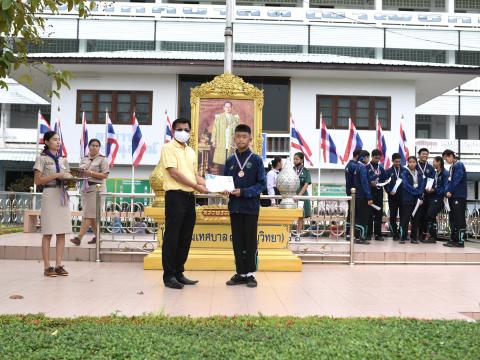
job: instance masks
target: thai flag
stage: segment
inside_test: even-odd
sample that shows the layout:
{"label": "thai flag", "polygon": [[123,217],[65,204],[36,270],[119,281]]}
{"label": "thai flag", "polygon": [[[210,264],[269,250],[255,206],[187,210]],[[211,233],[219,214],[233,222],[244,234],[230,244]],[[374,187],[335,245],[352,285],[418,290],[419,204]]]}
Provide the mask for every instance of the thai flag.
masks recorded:
{"label": "thai flag", "polygon": [[377,115],[377,137],[376,141],[377,145],[377,149],[381,151],[382,152],[382,156],[380,162],[384,167],[387,170],[390,166],[390,160],[387,154],[387,147],[385,139],[382,130],[380,121]]}
{"label": "thai flag", "polygon": [[173,138],[173,132],[172,125],[169,118],[167,111],[165,111],[166,121],[165,138],[164,143],[166,143],[170,142]]}
{"label": "thai flag", "polygon": [[337,164],[340,160],[343,165],[342,157],[338,155],[336,146],[332,138],[327,129],[326,124],[321,115],[320,114],[321,132],[321,147],[323,154],[323,161],[326,163],[330,163]]}
{"label": "thai flag", "polygon": [[83,157],[88,156],[89,152],[88,145],[88,131],[86,125],[85,111],[84,113],[83,111],[82,118],[82,132],[80,140],[80,158],[83,159]]}
{"label": "thai flag", "polygon": [[293,148],[303,153],[305,158],[310,165],[310,166],[314,166],[310,158],[312,155],[312,153],[308,145],[300,133],[296,128],[292,117],[291,120],[291,135],[290,144],[291,148]]}
{"label": "thai flag", "polygon": [[349,122],[348,139],[343,158],[343,162],[347,162],[350,158],[352,158],[354,150],[358,148],[363,148],[363,143],[357,130],[353,122],[350,117]]}
{"label": "thai flag", "polygon": [[45,133],[52,130],[49,123],[48,123],[39,110],[38,115],[38,129],[39,131],[38,144],[44,144],[44,140],[43,138]]}
{"label": "thai flag", "polygon": [[107,129],[106,146],[106,156],[110,167],[114,166],[116,156],[119,148],[119,144],[116,135],[114,131],[113,125],[110,118],[109,117],[108,112],[106,112],[106,125]]}
{"label": "thai flag", "polygon": [[142,135],[138,121],[134,111],[132,119],[132,162],[134,167],[137,167],[140,163],[144,153],[146,150],[146,145],[143,139]]}
{"label": "thai flag", "polygon": [[61,119],[57,118],[54,127],[54,131],[59,135],[61,143],[61,146],[59,150],[57,155],[60,156],[67,157],[67,152],[63,137],[61,127],[60,120]]}
{"label": "thai flag", "polygon": [[400,134],[399,151],[398,151],[401,157],[401,162],[402,166],[406,166],[407,160],[409,156],[409,150],[407,146],[407,141],[405,133],[403,129],[403,117],[402,115],[402,120],[400,123]]}

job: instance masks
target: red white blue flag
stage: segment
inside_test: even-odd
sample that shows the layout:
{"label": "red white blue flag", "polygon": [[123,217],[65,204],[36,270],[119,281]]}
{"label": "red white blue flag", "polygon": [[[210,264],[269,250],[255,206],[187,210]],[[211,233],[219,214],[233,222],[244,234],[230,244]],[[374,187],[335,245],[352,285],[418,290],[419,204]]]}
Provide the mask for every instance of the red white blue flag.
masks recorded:
{"label": "red white blue flag", "polygon": [[166,121],[165,138],[164,143],[166,143],[170,142],[173,138],[173,132],[172,125],[170,121],[169,117],[166,110],[165,111]]}
{"label": "red white blue flag", "polygon": [[38,115],[38,128],[39,132],[38,133],[39,135],[38,140],[38,144],[44,144],[44,140],[43,138],[45,133],[52,130],[49,123],[48,123],[39,110]]}
{"label": "red white blue flag", "polygon": [[299,131],[295,126],[295,124],[293,119],[291,116],[291,131],[290,146],[298,151],[302,152],[303,153],[305,158],[311,167],[313,164],[311,160],[312,153],[307,143],[302,136]]}
{"label": "red white blue flag", "polygon": [[146,150],[146,144],[143,138],[138,121],[134,111],[132,119],[132,163],[134,167],[137,167],[140,163],[144,153]]}
{"label": "red white blue flag", "polygon": [[67,152],[63,137],[62,131],[61,128],[60,119],[58,118],[56,118],[55,126],[54,127],[54,131],[59,135],[61,142],[61,146],[59,150],[57,155],[60,156],[67,157]]}
{"label": "red white blue flag", "polygon": [[330,134],[327,129],[325,121],[323,119],[322,114],[320,114],[321,132],[321,144],[320,146],[322,150],[323,156],[323,163],[330,163],[337,164],[340,160],[343,165],[343,162],[337,151],[336,146]]}
{"label": "red white blue flag", "polygon": [[353,153],[357,148],[362,149],[363,147],[363,143],[357,130],[353,122],[350,117],[349,122],[348,139],[343,158],[343,162],[346,162],[353,157]]}
{"label": "red white blue flag", "polygon": [[116,156],[119,148],[119,144],[116,135],[114,131],[113,125],[109,116],[108,112],[106,112],[106,125],[107,129],[106,144],[106,156],[110,167],[114,166]]}
{"label": "red white blue flag", "polygon": [[403,129],[403,117],[402,115],[402,120],[400,123],[400,134],[399,151],[398,151],[401,157],[401,162],[402,166],[406,166],[407,160],[409,156],[409,150],[407,146],[407,142],[406,135]]}
{"label": "red white blue flag", "polygon": [[89,152],[88,145],[88,131],[86,125],[85,111],[82,114],[82,132],[80,140],[80,158],[83,159],[83,157],[88,156]]}
{"label": "red white blue flag", "polygon": [[381,151],[382,152],[382,156],[380,162],[384,167],[386,169],[387,169],[391,166],[390,162],[390,158],[388,156],[387,151],[387,147],[385,139],[383,133],[380,120],[378,118],[378,114],[377,116],[377,124],[376,137],[377,149]]}

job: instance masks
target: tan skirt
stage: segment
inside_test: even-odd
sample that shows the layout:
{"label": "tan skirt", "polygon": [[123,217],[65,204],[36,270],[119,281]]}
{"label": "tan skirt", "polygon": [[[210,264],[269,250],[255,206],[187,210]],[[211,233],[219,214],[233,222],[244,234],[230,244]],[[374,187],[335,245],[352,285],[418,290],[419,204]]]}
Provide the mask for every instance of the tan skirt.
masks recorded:
{"label": "tan skirt", "polygon": [[41,231],[44,235],[72,233],[72,221],[70,209],[70,205],[68,202],[65,207],[61,205],[61,188],[45,188],[42,193],[41,216]]}
{"label": "tan skirt", "polygon": [[[86,218],[95,219],[96,217],[96,185],[91,185],[88,189],[86,193],[82,193],[82,201],[83,217]],[[101,191],[105,191],[103,185]]]}

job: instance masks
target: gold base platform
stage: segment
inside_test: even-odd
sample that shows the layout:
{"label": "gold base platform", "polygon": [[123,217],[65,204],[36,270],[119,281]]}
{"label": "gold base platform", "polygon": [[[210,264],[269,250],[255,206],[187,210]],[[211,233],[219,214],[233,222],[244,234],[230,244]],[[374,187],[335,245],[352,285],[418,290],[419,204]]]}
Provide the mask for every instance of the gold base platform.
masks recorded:
{"label": "gold base platform", "polygon": [[[233,251],[226,249],[192,248],[185,266],[186,270],[216,270],[235,271],[235,265]],[[301,260],[289,250],[285,249],[260,249],[258,257],[259,267],[258,271],[289,271],[296,272],[301,271],[302,267]],[[158,249],[144,258],[144,270],[158,270],[162,269],[162,250]]]}

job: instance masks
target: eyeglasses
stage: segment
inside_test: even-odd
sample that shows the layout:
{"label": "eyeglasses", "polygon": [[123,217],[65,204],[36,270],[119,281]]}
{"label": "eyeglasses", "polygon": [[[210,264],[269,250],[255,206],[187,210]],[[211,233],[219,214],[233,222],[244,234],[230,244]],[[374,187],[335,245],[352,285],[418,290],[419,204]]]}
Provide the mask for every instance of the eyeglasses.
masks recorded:
{"label": "eyeglasses", "polygon": [[175,129],[175,131],[179,131],[180,132],[184,131],[185,132],[190,133],[190,129]]}

